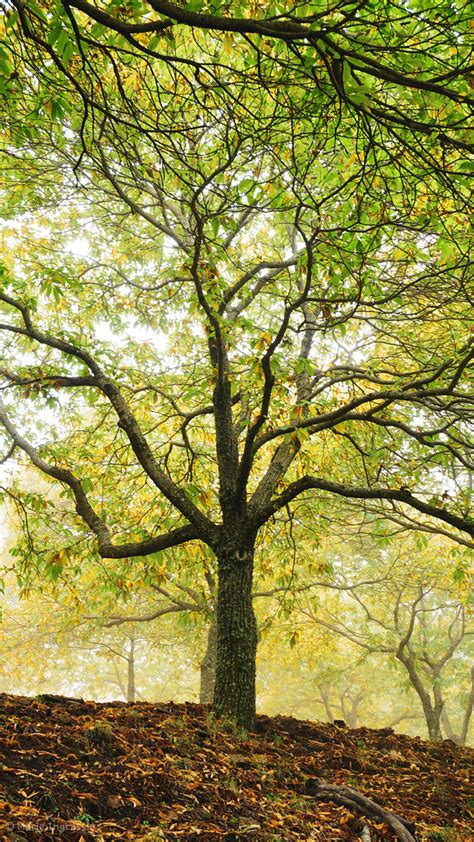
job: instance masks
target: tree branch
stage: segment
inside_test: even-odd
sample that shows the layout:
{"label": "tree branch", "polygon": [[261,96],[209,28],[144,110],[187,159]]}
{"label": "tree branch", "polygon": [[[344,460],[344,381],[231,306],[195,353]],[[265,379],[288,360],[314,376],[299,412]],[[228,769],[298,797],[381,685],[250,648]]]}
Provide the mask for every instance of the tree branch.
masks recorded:
{"label": "tree branch", "polygon": [[12,449],[17,446],[27,454],[35,466],[45,474],[68,486],[72,490],[75,500],[77,513],[85,522],[96,536],[100,555],[105,558],[126,558],[136,556],[143,556],[185,543],[200,536],[197,530],[190,525],[176,528],[165,534],[144,541],[114,546],[107,525],[99,517],[91,505],[79,479],[71,471],[48,463],[40,455],[37,449],[22,437],[9,419],[4,403],[0,398],[0,422],[8,433],[13,441]]}
{"label": "tree branch", "polygon": [[319,477],[307,475],[292,483],[276,498],[266,506],[260,507],[256,495],[254,495],[253,516],[258,525],[263,525],[274,513],[287,505],[303,492],[312,489],[324,491],[348,498],[366,500],[397,501],[416,509],[423,513],[447,523],[474,538],[474,519],[455,515],[443,508],[424,502],[405,489],[390,489],[364,488],[349,486],[329,481]]}
{"label": "tree branch", "polygon": [[174,24],[171,20],[157,21],[152,21],[141,24],[132,24],[124,23],[100,9],[84,0],[63,0],[64,7],[74,7],[105,27],[118,32],[124,35],[144,33],[155,33],[164,31]]}
{"label": "tree branch", "polygon": [[[119,427],[123,429],[141,466],[156,486],[172,504],[206,540],[212,541],[216,530],[213,524],[159,466],[139,425],[117,385],[104,373],[95,359],[82,348],[34,328],[27,306],[1,292],[0,299],[14,308],[21,314],[25,327],[9,324],[0,324],[0,329],[26,336],[42,345],[56,349],[83,362],[94,374],[93,383],[108,399],[119,419]],[[92,511],[80,484],[71,473],[48,465],[8,421],[5,407],[2,403],[3,417],[0,419],[8,430],[7,423],[13,431],[10,435],[32,459],[37,466],[50,476],[68,484],[74,492],[81,515],[98,537],[104,528],[102,523],[96,523],[97,517]],[[101,541],[102,545],[111,546],[110,539],[106,539],[104,534]]]}

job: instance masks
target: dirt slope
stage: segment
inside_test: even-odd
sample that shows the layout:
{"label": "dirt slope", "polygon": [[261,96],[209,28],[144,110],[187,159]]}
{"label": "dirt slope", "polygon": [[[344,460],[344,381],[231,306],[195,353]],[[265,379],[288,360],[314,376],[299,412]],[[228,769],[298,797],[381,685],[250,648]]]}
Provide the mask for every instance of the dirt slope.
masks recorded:
{"label": "dirt slope", "polygon": [[197,705],[100,703],[49,696],[30,698],[0,695],[0,838],[12,842],[37,839],[52,840],[179,840],[314,840],[334,842],[362,839],[378,842],[397,838],[382,822],[361,820],[343,806],[325,802],[315,796],[315,779],[348,785],[416,825],[414,839],[429,842],[467,842],[474,839],[474,792],[471,780],[474,752],[447,741],[435,744],[390,732],[306,722],[284,717],[258,717],[258,733],[247,737],[236,734],[230,726],[216,726],[206,709]]}

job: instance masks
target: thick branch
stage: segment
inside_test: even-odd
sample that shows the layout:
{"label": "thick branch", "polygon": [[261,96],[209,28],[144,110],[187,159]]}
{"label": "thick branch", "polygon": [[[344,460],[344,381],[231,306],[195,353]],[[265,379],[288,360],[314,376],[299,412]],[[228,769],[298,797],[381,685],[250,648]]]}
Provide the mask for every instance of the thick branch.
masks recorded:
{"label": "thick branch", "polygon": [[[119,419],[119,426],[126,433],[134,453],[143,469],[157,487],[172,504],[202,535],[206,535],[208,540],[212,540],[214,529],[213,524],[159,466],[139,425],[117,385],[104,373],[95,359],[86,351],[70,342],[65,341],[34,328],[27,306],[1,292],[0,299],[14,308],[21,314],[25,327],[12,324],[0,324],[0,329],[28,337],[42,345],[56,349],[83,362],[94,375],[93,383],[106,396],[113,407]],[[95,518],[82,500],[83,490],[77,480],[70,472],[55,468],[40,459],[39,455],[30,444],[20,437],[15,429],[11,436],[14,441],[23,442],[21,446],[30,456],[34,460],[31,454],[35,453],[36,465],[47,474],[69,485],[75,493],[77,503],[79,494],[84,519],[98,536],[102,527],[92,527]],[[112,543],[104,537],[101,542],[108,546]],[[2,405],[4,418],[9,422],[6,415],[6,408]],[[6,427],[5,420],[1,419]]]}
{"label": "thick branch", "polygon": [[264,524],[275,512],[284,507],[302,493],[310,489],[315,489],[324,491],[344,497],[365,500],[397,501],[405,504],[429,516],[445,522],[466,533],[474,538],[474,522],[472,518],[458,516],[441,507],[424,502],[405,489],[393,489],[364,488],[347,486],[320,478],[307,475],[292,483],[276,498],[266,506],[260,507],[258,499],[254,494],[254,518],[259,526]]}
{"label": "thick branch", "polygon": [[114,546],[107,526],[99,517],[91,505],[79,479],[71,471],[48,463],[40,455],[37,449],[23,438],[16,429],[10,420],[3,403],[0,399],[0,422],[13,440],[13,447],[17,446],[27,454],[35,466],[45,474],[68,486],[72,490],[75,500],[77,513],[85,522],[96,536],[100,555],[105,558],[125,558],[137,556],[143,556],[185,543],[198,537],[198,532],[190,525],[174,529],[165,534],[144,541]]}
{"label": "thick branch", "polygon": [[63,0],[63,6],[75,8],[84,13],[97,22],[108,28],[118,32],[124,35],[144,33],[148,32],[153,33],[159,32],[169,28],[172,24],[172,20],[159,20],[151,21],[141,24],[131,24],[123,22],[101,10],[84,0]]}
{"label": "thick branch", "polygon": [[225,32],[234,32],[242,34],[256,34],[268,37],[276,37],[283,40],[303,39],[317,34],[307,26],[289,21],[273,20],[256,20],[249,18],[242,18],[222,17],[214,15],[190,11],[167,0],[147,0],[154,10],[168,18],[170,18],[178,23],[197,28]]}
{"label": "thick branch", "polygon": [[99,548],[100,554],[103,558],[125,558],[143,556],[162,551],[171,547],[178,546],[193,540],[199,537],[198,532],[190,525],[179,527],[161,535],[147,539],[141,542],[136,542],[117,545],[103,545]]}
{"label": "thick branch", "polygon": [[4,427],[14,443],[28,455],[34,465],[42,472],[66,485],[72,490],[76,504],[76,511],[90,528],[97,538],[99,546],[111,546],[111,539],[109,531],[106,525],[99,517],[92,507],[80,482],[69,470],[47,463],[40,455],[37,449],[22,437],[9,419],[4,403],[0,398],[0,422]]}

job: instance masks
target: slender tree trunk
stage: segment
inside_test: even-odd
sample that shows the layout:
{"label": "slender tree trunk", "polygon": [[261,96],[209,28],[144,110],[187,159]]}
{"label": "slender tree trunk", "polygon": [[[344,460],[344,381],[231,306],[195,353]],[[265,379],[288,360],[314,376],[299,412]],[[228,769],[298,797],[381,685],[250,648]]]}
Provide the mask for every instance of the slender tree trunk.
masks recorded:
{"label": "slender tree trunk", "polygon": [[346,699],[341,697],[341,707],[343,711],[343,719],[346,721],[350,728],[357,728],[358,718],[358,708],[364,696],[360,693],[353,698],[346,701]]}
{"label": "slender tree trunk", "polygon": [[443,737],[441,732],[440,715],[436,710],[432,709],[430,713],[425,712],[425,717],[427,725],[430,740],[437,742],[440,741],[444,738]]}
{"label": "slender tree trunk", "polygon": [[441,722],[447,739],[449,739],[459,744],[459,737],[454,733],[447,711],[443,708],[441,716]]}
{"label": "slender tree trunk", "polygon": [[[435,694],[435,703],[433,704],[428,691],[426,690],[414,664],[414,659],[412,655],[408,656],[400,649],[397,653],[397,657],[403,664],[407,670],[410,678],[411,683],[419,698],[422,706],[429,737],[433,741],[440,741],[443,739],[441,731],[441,715],[443,707],[443,703],[439,694]],[[437,679],[435,676],[434,687]]]}
{"label": "slender tree trunk", "polygon": [[127,658],[127,702],[135,702],[136,697],[135,678],[135,638],[130,638],[130,646]]}
{"label": "slender tree trunk", "polygon": [[321,695],[321,701],[324,707],[328,722],[332,723],[336,717],[333,712],[330,701],[329,688],[325,685],[318,685]]}
{"label": "slender tree trunk", "polygon": [[467,699],[459,735],[455,733],[452,727],[450,719],[447,712],[443,706],[441,719],[447,738],[452,740],[462,746],[466,744],[469,728],[471,718],[474,707],[474,666],[471,669],[471,686],[469,695]]}
{"label": "slender tree trunk", "polygon": [[214,696],[215,679],[216,669],[217,641],[217,624],[215,616],[213,616],[208,629],[207,645],[205,654],[201,663],[200,672],[200,704],[212,704]]}
{"label": "slender tree trunk", "polygon": [[471,669],[471,687],[469,696],[466,703],[465,712],[461,729],[460,740],[461,745],[465,745],[468,737],[470,721],[474,707],[474,665]]}
{"label": "slender tree trunk", "polygon": [[253,729],[255,717],[255,684],[257,637],[256,621],[252,604],[253,546],[244,547],[236,541],[232,544],[227,543],[217,554],[218,566],[217,635],[216,677],[213,706],[217,715],[228,715],[240,726],[248,730]]}
{"label": "slender tree trunk", "polygon": [[434,736],[432,736],[430,731],[430,738],[435,741],[441,741],[443,738],[441,727],[441,717],[444,706],[444,701],[442,695],[439,672],[433,673],[433,696],[434,700],[432,720],[432,729]]}

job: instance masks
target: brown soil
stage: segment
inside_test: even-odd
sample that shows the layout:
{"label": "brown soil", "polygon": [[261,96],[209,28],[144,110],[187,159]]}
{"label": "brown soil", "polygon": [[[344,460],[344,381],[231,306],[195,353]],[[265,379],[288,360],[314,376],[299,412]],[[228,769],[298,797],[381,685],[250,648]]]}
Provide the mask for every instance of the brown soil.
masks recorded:
{"label": "brown soil", "polygon": [[468,779],[473,767],[474,752],[447,741],[437,744],[385,731],[306,722],[286,717],[258,717],[256,734],[242,736],[226,723],[215,724],[207,709],[196,704],[100,703],[49,696],[29,698],[0,695],[0,839],[11,842],[37,839],[73,842],[96,840],[229,840],[316,840],[320,842],[353,842],[366,824],[373,842],[395,839],[384,824],[360,819],[344,807],[321,801],[313,795],[315,778],[349,786],[416,825],[415,839],[425,842],[467,842],[474,839],[474,791]]}

